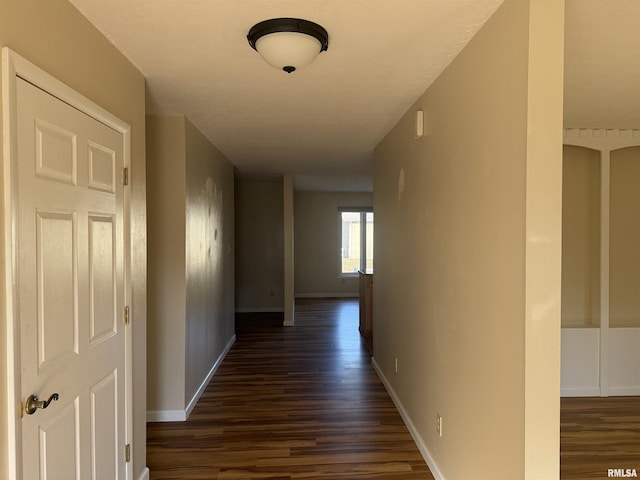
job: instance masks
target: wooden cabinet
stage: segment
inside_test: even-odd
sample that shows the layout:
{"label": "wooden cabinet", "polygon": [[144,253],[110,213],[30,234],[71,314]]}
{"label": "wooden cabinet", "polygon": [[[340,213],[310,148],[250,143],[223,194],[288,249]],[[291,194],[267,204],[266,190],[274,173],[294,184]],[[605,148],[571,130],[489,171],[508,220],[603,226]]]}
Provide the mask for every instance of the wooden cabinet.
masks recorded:
{"label": "wooden cabinet", "polygon": [[373,274],[359,271],[359,330],[370,350],[372,351],[373,342],[372,311],[372,296]]}

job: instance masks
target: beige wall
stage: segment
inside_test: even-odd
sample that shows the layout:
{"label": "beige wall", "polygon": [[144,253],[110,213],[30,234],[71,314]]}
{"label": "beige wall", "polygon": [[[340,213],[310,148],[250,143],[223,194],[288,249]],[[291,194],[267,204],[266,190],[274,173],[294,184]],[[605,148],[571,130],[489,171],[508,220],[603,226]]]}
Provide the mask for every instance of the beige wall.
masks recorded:
{"label": "beige wall", "polygon": [[[131,178],[132,186],[131,205],[132,273],[133,301],[132,305],[133,325],[133,414],[134,432],[133,445],[134,479],[141,474],[146,464],[146,266],[145,144],[145,88],[143,75],[70,4],[65,0],[0,0],[0,46],[7,46],[124,121],[131,125]],[[0,414],[0,477],[6,476],[6,417]],[[0,392],[0,411],[6,411],[6,392]],[[5,340],[0,338],[0,357],[5,358]],[[0,337],[4,337],[6,318],[3,317]],[[6,389],[6,381],[1,381],[2,389]],[[4,368],[0,376],[4,376]]]}
{"label": "beige wall", "polygon": [[284,305],[284,201],[282,180],[272,181],[263,181],[240,179],[236,181],[235,200],[235,213],[236,249],[235,253],[236,271],[236,310],[241,311],[283,311]]}
{"label": "beige wall", "polygon": [[571,146],[563,146],[563,186],[562,291],[562,327],[576,327],[599,326],[600,322],[600,185],[601,178],[600,169],[600,153],[594,150]]}
{"label": "beige wall", "polygon": [[610,204],[610,311],[610,327],[640,327],[640,257],[640,191],[640,146],[611,151]]}
{"label": "beige wall", "polygon": [[234,291],[234,171],[232,165],[187,118],[185,127],[186,145],[186,273],[187,304],[186,341],[186,368],[185,391],[187,402],[191,400],[235,333]]}
{"label": "beige wall", "polygon": [[[186,217],[185,116],[159,116],[147,115],[147,148],[148,251],[149,262],[148,289],[148,398],[147,402],[149,410],[173,410],[184,409],[185,359],[184,353],[186,292],[185,273],[185,223]],[[175,342],[182,338],[182,344],[177,348]]]}
{"label": "beige wall", "polygon": [[340,275],[340,243],[341,237],[339,207],[372,207],[372,193],[321,192],[297,191],[294,198],[295,258],[295,295],[358,295],[358,277],[348,278]]}
{"label": "beige wall", "polygon": [[[375,212],[374,359],[440,473],[448,479],[558,478],[559,452],[560,217],[561,211],[562,2],[507,0],[375,150],[374,208]],[[426,133],[421,140],[413,140],[414,112],[419,108],[425,111]],[[443,416],[443,438],[437,435],[435,423],[437,413]],[[534,413],[540,426],[530,423]]]}
{"label": "beige wall", "polygon": [[149,331],[148,378],[149,388],[148,409],[155,415],[168,416],[184,413],[200,387],[234,335],[234,308],[230,301],[234,296],[233,250],[234,236],[234,167],[185,116],[161,116],[149,115],[147,120],[149,240]]}

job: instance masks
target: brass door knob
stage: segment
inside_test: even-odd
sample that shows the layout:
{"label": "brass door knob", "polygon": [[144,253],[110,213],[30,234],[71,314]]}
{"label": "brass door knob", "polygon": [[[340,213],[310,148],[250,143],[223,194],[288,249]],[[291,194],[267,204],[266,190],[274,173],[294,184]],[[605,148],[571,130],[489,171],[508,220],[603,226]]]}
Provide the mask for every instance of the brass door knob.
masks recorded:
{"label": "brass door knob", "polygon": [[48,400],[44,401],[39,401],[37,396],[34,394],[30,395],[27,400],[25,406],[25,412],[30,415],[34,414],[38,408],[43,409],[47,408],[52,401],[56,401],[60,398],[58,393],[53,393]]}

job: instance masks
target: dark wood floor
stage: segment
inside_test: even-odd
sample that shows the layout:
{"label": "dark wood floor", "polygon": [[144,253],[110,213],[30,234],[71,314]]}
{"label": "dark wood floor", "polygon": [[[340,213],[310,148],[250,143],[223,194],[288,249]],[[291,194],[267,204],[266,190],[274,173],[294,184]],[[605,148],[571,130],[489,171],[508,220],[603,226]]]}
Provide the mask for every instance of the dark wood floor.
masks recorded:
{"label": "dark wood floor", "polygon": [[635,469],[640,476],[640,397],[613,397],[601,398],[563,398],[561,402],[561,480],[603,479],[608,478],[608,469]]}
{"label": "dark wood floor", "polygon": [[169,479],[193,480],[198,479],[309,479],[343,479],[428,480],[433,478],[391,400],[371,367],[369,354],[358,333],[358,303],[354,300],[303,300],[296,303],[296,327],[282,327],[282,316],[239,318],[236,328],[237,340],[187,422],[174,423],[149,423],[148,430],[147,460],[152,480]]}
{"label": "dark wood floor", "polygon": [[[282,327],[282,315],[240,317],[236,326],[237,340],[187,422],[149,423],[148,428],[147,460],[152,480],[188,480],[243,479],[249,480],[330,479],[377,479],[394,480],[433,479],[393,404],[371,367],[368,352],[358,333],[358,306],[355,300],[302,300],[296,304],[296,327]],[[561,480],[605,479],[609,468],[636,469],[640,476],[640,397],[612,397],[608,398],[564,398],[561,403]]]}

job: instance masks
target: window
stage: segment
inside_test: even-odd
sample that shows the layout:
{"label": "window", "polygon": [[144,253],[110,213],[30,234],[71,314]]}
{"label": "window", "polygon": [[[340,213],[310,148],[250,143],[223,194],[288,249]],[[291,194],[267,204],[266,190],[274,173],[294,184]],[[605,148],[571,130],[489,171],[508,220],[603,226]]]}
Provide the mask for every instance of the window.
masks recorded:
{"label": "window", "polygon": [[341,234],[341,275],[356,275],[359,270],[368,272],[372,272],[373,268],[373,237],[374,215],[370,208],[340,208]]}

